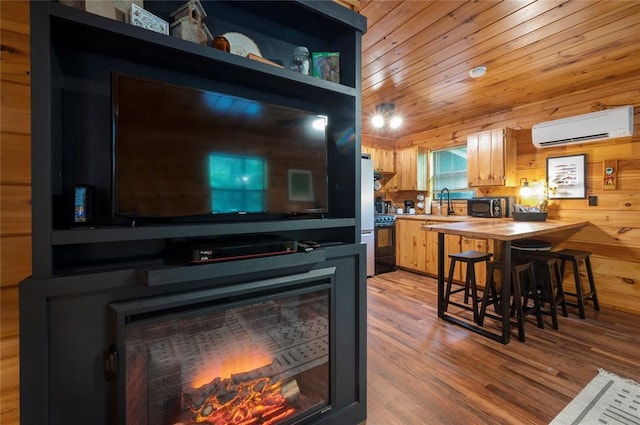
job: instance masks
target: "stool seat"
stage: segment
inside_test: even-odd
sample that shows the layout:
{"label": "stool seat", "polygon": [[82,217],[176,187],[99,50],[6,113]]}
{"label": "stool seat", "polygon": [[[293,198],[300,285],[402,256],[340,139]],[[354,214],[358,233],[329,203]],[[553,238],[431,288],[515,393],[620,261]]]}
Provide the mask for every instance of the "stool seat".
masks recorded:
{"label": "stool seat", "polygon": [[560,259],[568,260],[572,261],[574,260],[584,260],[591,255],[591,252],[587,251],[567,249],[563,249],[558,251],[553,251],[552,254]]}
{"label": "stool seat", "polygon": [[467,262],[473,261],[472,262],[484,261],[491,258],[493,254],[479,251],[470,250],[463,252],[457,253],[453,253],[449,254],[449,258],[454,258],[458,261]]}
{"label": "stool seat", "polygon": [[[444,306],[444,311],[447,311],[449,304],[454,305],[473,312],[473,318],[474,322],[478,323],[478,304],[481,300],[477,293],[477,287],[475,273],[475,264],[481,262],[487,263],[493,254],[486,252],[471,250],[462,252],[448,254],[451,260],[445,293]],[[456,262],[459,262],[467,264],[465,284],[462,288],[452,290],[453,278]],[[450,299],[451,294],[453,294],[464,290],[464,303],[457,302]],[[471,305],[469,305],[469,291],[472,299]]]}
{"label": "stool seat", "polygon": [[511,245],[511,248],[515,250],[528,251],[549,251],[552,245],[551,243],[543,240],[531,239],[521,239],[519,240],[514,240]]}
{"label": "stool seat", "polygon": [[[570,249],[563,249],[558,251],[554,251],[550,253],[560,260],[560,274],[564,279],[565,266],[565,262],[568,261],[572,262],[575,287],[575,292],[564,292],[565,297],[570,296],[575,297],[576,301],[575,303],[566,302],[567,304],[578,307],[580,319],[585,319],[585,301],[591,300],[593,303],[594,310],[599,311],[599,303],[593,274],[590,261],[591,252],[587,251]],[[583,292],[579,268],[580,262],[584,262],[587,273],[589,288],[587,292]]]}

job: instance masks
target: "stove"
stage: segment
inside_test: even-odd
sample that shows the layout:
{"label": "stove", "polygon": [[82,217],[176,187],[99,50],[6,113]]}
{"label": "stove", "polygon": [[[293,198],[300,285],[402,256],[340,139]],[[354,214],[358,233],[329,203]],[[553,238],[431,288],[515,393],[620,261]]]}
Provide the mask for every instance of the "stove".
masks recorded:
{"label": "stove", "polygon": [[375,215],[374,220],[374,226],[377,227],[381,227],[394,226],[395,224],[396,216],[394,215],[378,214],[380,215]]}
{"label": "stove", "polygon": [[375,216],[374,220],[375,240],[375,274],[378,274],[392,271],[396,269],[396,241],[395,225],[396,215],[389,215],[381,214]]}

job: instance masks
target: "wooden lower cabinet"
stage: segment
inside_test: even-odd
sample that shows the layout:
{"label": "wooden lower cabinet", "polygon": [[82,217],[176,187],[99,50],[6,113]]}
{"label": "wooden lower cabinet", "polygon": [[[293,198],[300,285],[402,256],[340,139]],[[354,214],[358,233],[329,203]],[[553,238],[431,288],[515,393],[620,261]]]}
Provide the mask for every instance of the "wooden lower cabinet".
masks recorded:
{"label": "wooden lower cabinet", "polygon": [[[427,234],[427,273],[434,276],[438,276],[438,232],[428,231]],[[460,241],[461,237],[456,235],[445,235],[445,277],[448,277],[449,269],[451,261],[448,255],[452,253],[457,253],[461,252],[461,248]],[[456,267],[454,276],[454,280],[460,280],[462,275],[460,273],[460,267]],[[427,224],[436,224],[436,222],[431,221]]]}
{"label": "wooden lower cabinet", "polygon": [[427,272],[427,234],[432,233],[422,228],[427,223],[426,221],[407,219],[400,219],[396,221],[396,261],[398,266],[407,269],[422,272]]}
{"label": "wooden lower cabinet", "polygon": [[[438,272],[438,233],[422,229],[425,225],[436,224],[438,220],[428,220],[398,219],[396,223],[396,249],[397,265],[404,269],[437,276]],[[470,250],[493,252],[493,243],[485,239],[475,239],[453,235],[445,235],[445,272],[448,277],[450,263],[449,254]],[[483,287],[486,281],[486,269],[484,264],[477,264],[475,272],[477,284]],[[466,280],[466,266],[457,264],[453,280],[460,282]]]}

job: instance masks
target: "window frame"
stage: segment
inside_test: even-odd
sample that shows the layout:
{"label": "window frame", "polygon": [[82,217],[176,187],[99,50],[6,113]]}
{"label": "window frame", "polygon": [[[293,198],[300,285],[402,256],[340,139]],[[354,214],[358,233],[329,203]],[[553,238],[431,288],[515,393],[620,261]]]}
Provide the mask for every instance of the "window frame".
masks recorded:
{"label": "window frame", "polygon": [[[467,146],[466,145],[459,145],[455,146],[430,149],[429,154],[429,188],[432,200],[437,201],[440,199],[440,194],[442,189],[436,189],[436,156],[439,152],[452,151],[460,149],[464,149],[466,152]],[[465,178],[464,180],[466,183],[464,187],[453,188],[449,188],[450,199],[454,200],[465,200],[476,196],[476,189],[468,187],[468,160],[465,167]]]}

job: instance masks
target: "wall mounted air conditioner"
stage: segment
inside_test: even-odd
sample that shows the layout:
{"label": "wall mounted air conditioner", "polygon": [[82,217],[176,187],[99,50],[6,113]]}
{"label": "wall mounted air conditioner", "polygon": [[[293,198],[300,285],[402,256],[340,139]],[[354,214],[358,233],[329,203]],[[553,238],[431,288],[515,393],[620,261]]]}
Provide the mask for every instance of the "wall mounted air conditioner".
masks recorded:
{"label": "wall mounted air conditioner", "polygon": [[532,130],[533,145],[538,148],[542,148],[600,141],[609,139],[632,136],[634,127],[633,121],[634,113],[633,106],[625,106],[551,121],[533,125]]}

